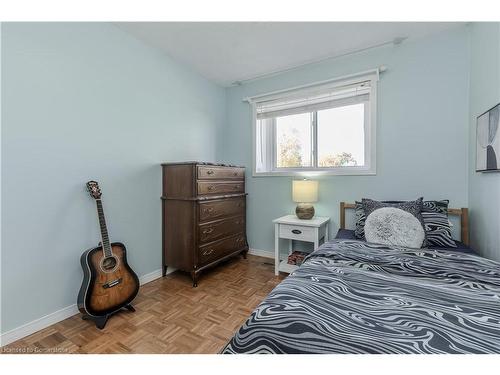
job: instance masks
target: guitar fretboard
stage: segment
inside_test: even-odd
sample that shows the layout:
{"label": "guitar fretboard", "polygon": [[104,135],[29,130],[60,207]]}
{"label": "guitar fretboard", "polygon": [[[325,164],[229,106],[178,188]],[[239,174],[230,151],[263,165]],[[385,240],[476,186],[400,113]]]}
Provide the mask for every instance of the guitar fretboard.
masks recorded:
{"label": "guitar fretboard", "polygon": [[111,246],[109,240],[107,228],[101,199],[96,199],[96,202],[99,222],[101,234],[102,241],[102,245],[104,252],[105,256],[108,257],[112,256]]}

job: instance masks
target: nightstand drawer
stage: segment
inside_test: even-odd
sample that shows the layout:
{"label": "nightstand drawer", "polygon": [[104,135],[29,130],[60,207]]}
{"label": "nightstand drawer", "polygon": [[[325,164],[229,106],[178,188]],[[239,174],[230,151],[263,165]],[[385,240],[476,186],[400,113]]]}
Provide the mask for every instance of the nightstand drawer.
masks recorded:
{"label": "nightstand drawer", "polygon": [[315,228],[311,227],[299,226],[294,225],[280,224],[279,235],[280,238],[299,240],[305,241],[314,242],[315,236]]}

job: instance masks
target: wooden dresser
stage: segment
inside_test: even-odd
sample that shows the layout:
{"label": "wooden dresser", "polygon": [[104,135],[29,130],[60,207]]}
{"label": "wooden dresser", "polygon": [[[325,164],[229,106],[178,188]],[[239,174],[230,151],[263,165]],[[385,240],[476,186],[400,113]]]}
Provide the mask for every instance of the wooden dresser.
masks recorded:
{"label": "wooden dresser", "polygon": [[245,257],[248,250],[246,235],[246,210],[245,167],[197,162],[187,162],[185,163],[162,163],[163,175],[162,218],[163,276],[166,274],[167,266],[190,272],[193,280],[193,286],[196,287],[199,273],[208,268],[230,257],[241,254]]}

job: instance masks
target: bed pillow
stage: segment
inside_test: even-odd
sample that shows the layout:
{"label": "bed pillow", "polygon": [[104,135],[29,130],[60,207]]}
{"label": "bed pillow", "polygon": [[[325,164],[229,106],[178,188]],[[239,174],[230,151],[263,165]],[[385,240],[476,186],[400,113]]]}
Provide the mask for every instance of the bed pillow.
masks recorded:
{"label": "bed pillow", "polygon": [[[448,200],[441,200],[439,201],[423,201],[422,208],[422,215],[427,243],[429,246],[433,246],[453,248],[457,247],[456,242],[452,239],[451,228],[448,216]],[[354,234],[357,239],[365,240],[364,228],[366,219],[366,216],[364,212],[362,202],[356,201],[355,204],[355,208],[356,224]],[[385,203],[401,203],[401,201],[382,201]]]}
{"label": "bed pillow", "polygon": [[440,201],[423,201],[422,214],[424,222],[427,241],[429,245],[443,247],[449,247],[456,248],[457,246],[452,237],[450,224],[448,216],[448,208],[449,200],[442,200]]}
{"label": "bed pillow", "polygon": [[355,219],[356,217],[355,229],[354,233],[356,238],[360,239],[364,239],[365,237],[364,233],[364,229],[366,218],[363,208],[362,203],[358,201],[355,201]]}
{"label": "bed pillow", "polygon": [[[425,226],[421,212],[422,212],[423,203],[423,199],[422,197],[414,201],[394,202],[383,202],[377,201],[370,199],[363,198],[362,201],[363,210],[366,218],[373,212],[378,209],[386,207],[391,207],[400,209],[409,213],[415,217],[419,221],[424,232],[424,238],[422,242],[419,247],[427,247],[427,242],[425,236]],[[366,232],[365,235],[366,238]]]}
{"label": "bed pillow", "polygon": [[407,248],[420,248],[425,240],[425,231],[419,219],[413,214],[400,208],[388,206],[387,207],[377,208],[372,211],[366,218],[364,231],[367,242],[387,245],[400,246]]}
{"label": "bed pillow", "polygon": [[[362,202],[356,201],[355,202],[355,219],[356,217],[355,229],[354,233],[356,237],[357,238],[363,240],[365,239],[364,228],[365,224],[366,216],[364,211]],[[392,204],[397,203],[401,203],[404,201],[381,201],[384,203],[388,203]]]}

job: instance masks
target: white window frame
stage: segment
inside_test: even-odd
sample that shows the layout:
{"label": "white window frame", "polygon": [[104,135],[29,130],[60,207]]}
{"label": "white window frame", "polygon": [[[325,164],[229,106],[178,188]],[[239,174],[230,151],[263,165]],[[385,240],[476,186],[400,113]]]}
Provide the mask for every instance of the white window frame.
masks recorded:
{"label": "white window frame", "polygon": [[[306,85],[252,97],[245,99],[251,104],[253,134],[252,141],[252,174],[254,177],[277,176],[306,176],[329,175],[376,175],[376,139],[377,117],[377,85],[379,78],[379,69],[369,71]],[[365,143],[364,147],[365,155],[365,162],[363,166],[325,167],[275,168],[276,164],[276,149],[275,125],[266,127],[268,130],[273,132],[272,137],[271,148],[267,143],[265,160],[267,164],[264,172],[257,170],[257,108],[257,103],[286,96],[295,91],[305,93],[320,86],[327,86],[332,88],[350,85],[364,81],[370,81],[370,88],[369,103],[365,105]],[[317,159],[317,134],[313,134],[313,158]],[[317,126],[313,126],[313,132],[317,132]]]}

